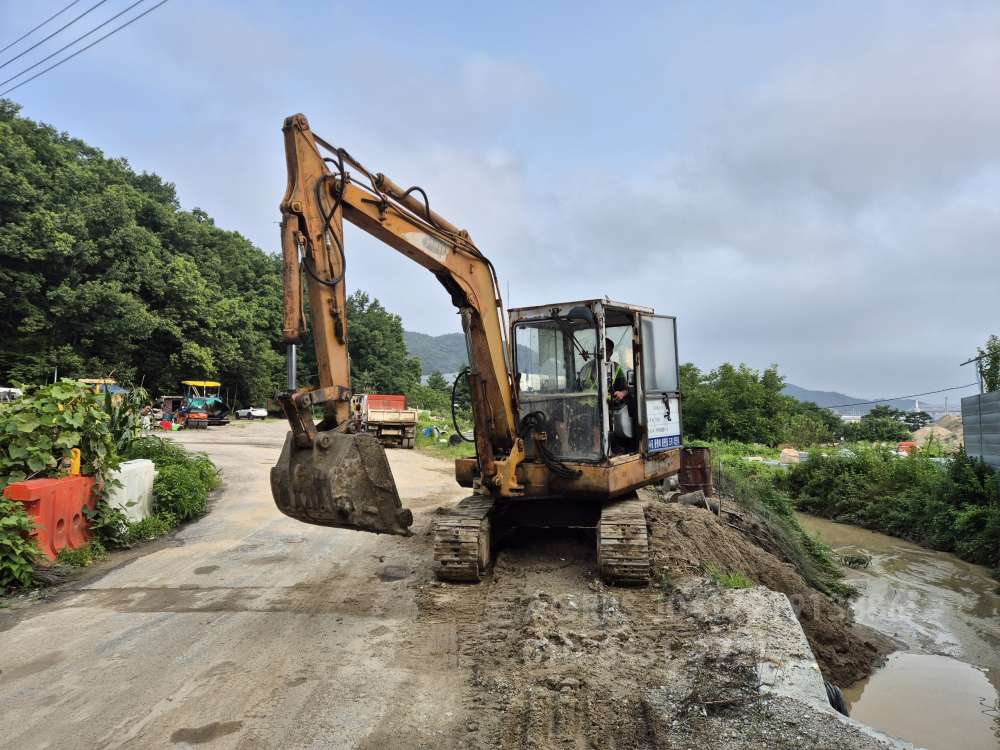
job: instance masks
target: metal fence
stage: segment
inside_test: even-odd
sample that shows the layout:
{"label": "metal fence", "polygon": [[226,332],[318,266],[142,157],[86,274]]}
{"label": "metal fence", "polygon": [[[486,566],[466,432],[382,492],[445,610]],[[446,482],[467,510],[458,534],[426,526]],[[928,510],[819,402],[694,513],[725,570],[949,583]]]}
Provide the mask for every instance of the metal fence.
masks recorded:
{"label": "metal fence", "polygon": [[992,392],[979,395],[969,396],[962,399],[962,416],[965,448],[968,455],[979,457],[994,468],[1000,468],[1000,392]]}

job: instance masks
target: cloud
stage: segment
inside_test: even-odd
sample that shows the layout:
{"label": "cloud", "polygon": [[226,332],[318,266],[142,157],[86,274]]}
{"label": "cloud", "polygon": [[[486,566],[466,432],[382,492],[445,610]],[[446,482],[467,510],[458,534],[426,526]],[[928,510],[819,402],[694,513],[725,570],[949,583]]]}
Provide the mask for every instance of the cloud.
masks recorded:
{"label": "cloud", "polygon": [[[184,13],[162,13],[77,60],[43,87],[24,88],[28,115],[43,118],[176,183],[185,206],[198,205],[269,250],[277,250],[277,207],[285,182],[280,127],[283,116],[303,110],[317,131],[402,185],[421,184],[436,210],[468,230],[495,263],[518,306],[603,294],[680,316],[682,357],[704,366],[741,359],[759,367],[777,361],[793,382],[865,396],[923,390],[959,383],[968,375],[957,367],[995,327],[996,280],[1000,275],[1000,10],[991,3],[948,5],[880,2],[815,9],[792,3],[751,19],[706,5],[673,13],[604,16],[604,29],[588,28],[584,13],[555,45],[511,26],[504,14],[458,35],[443,11],[422,7],[414,26],[384,26],[380,16],[342,6],[276,16],[270,3],[217,4],[199,11],[202,22],[192,25]],[[410,328],[435,333],[459,328],[437,281],[360,232],[348,233],[350,284],[379,296]]]}

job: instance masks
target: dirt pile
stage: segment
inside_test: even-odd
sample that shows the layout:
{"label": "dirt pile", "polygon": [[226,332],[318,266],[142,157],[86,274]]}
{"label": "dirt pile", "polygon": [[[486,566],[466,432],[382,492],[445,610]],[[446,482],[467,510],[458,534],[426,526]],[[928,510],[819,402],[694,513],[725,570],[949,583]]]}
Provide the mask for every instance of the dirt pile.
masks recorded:
{"label": "dirt pile", "polygon": [[956,447],[961,443],[962,439],[961,424],[959,424],[959,431],[957,434],[951,430],[938,425],[930,425],[922,428],[914,432],[913,439],[919,446],[923,446],[932,438],[946,447]]}
{"label": "dirt pile", "polygon": [[837,685],[846,686],[867,675],[893,647],[892,641],[876,631],[855,623],[849,607],[833,601],[810,587],[792,567],[758,545],[769,541],[765,539],[754,540],[723,522],[707,510],[654,501],[645,507],[651,535],[652,555],[655,572],[671,580],[690,575],[702,575],[707,563],[726,571],[743,573],[754,582],[787,595],[826,678]]}
{"label": "dirt pile", "polygon": [[946,429],[961,436],[963,428],[963,424],[961,416],[956,414],[946,414],[935,423],[936,426]]}
{"label": "dirt pile", "polygon": [[444,741],[441,747],[553,750],[560,748],[606,748],[653,749],[702,747],[751,748],[872,748],[881,746],[825,714],[815,712],[792,700],[760,696],[756,653],[735,651],[719,646],[747,624],[728,598],[749,593],[723,590],[700,578],[677,585],[632,589],[606,587],[597,579],[592,538],[583,532],[520,533],[504,544],[490,576],[476,587],[424,583],[417,595],[418,623],[455,623],[460,667],[468,671],[464,720],[465,736]]}

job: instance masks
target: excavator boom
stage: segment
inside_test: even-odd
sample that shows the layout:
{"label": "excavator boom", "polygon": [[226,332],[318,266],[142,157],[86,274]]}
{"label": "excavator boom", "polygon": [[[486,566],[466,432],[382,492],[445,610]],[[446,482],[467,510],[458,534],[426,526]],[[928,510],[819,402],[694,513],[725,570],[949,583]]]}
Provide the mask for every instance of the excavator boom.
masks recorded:
{"label": "excavator boom", "polygon": [[[463,231],[432,210],[425,192],[417,186],[404,190],[383,174],[370,172],[344,150],[336,148],[312,132],[304,115],[287,117],[283,127],[288,175],[287,189],[281,205],[284,294],[283,340],[290,345],[300,341],[305,327],[302,284],[305,280],[318,364],[319,387],[282,394],[278,398],[292,428],[278,463],[271,471],[272,491],[281,512],[308,523],[406,535],[413,516],[401,505],[383,449],[372,436],[352,433],[350,367],[346,305],[343,223],[345,219],[433,273],[448,292],[461,317],[470,359],[469,382],[482,487],[495,496],[513,496],[521,493],[515,470],[525,454],[517,433],[515,393],[507,356],[501,298],[493,266]],[[320,408],[324,416],[318,425],[313,422],[313,408]]]}

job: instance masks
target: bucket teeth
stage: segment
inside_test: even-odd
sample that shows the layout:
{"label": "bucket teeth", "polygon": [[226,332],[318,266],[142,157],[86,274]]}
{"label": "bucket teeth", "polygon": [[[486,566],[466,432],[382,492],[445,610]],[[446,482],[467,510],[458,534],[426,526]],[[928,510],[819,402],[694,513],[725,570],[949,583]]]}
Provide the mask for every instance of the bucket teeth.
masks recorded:
{"label": "bucket teeth", "polygon": [[413,519],[411,511],[402,506],[384,450],[373,435],[320,431],[309,448],[296,448],[291,433],[287,436],[279,461],[271,470],[272,495],[278,508],[282,513],[305,523],[379,533],[409,535]]}

